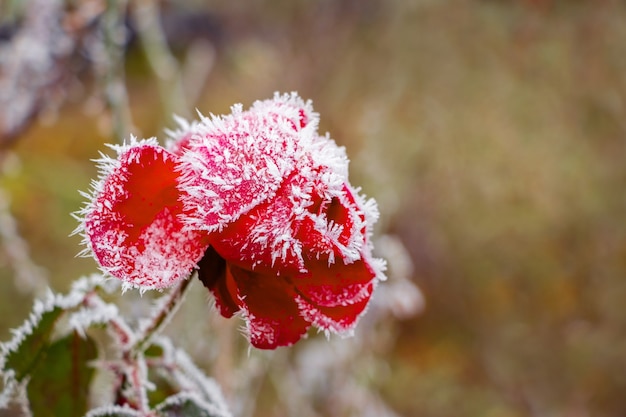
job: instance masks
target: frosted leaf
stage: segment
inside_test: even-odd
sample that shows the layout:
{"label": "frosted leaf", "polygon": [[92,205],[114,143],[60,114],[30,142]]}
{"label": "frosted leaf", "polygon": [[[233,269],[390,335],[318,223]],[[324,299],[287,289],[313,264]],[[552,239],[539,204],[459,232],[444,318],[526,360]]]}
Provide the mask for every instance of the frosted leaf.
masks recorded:
{"label": "frosted leaf", "polygon": [[178,370],[177,375],[180,382],[185,381],[192,384],[193,391],[197,393],[203,401],[209,403],[218,411],[220,416],[230,417],[231,415],[219,385],[213,379],[208,377],[198,368],[184,351],[177,348],[174,352],[174,360]]}
{"label": "frosted leaf", "polygon": [[[7,366],[10,355],[16,353],[20,349],[29,349],[34,352],[41,347],[41,343],[48,337],[58,319],[63,313],[82,305],[89,293],[93,291],[103,283],[103,278],[99,275],[95,274],[90,276],[81,278],[74,282],[69,293],[65,295],[61,294],[54,294],[50,289],[42,299],[35,300],[32,310],[28,317],[22,325],[15,329],[10,330],[13,336],[8,342],[0,343],[0,370],[3,370]],[[31,347],[21,347],[35,331],[40,333],[38,342]],[[21,356],[33,356],[27,352]],[[96,315],[101,314],[105,315],[108,313],[95,313]]]}
{"label": "frosted leaf", "polygon": [[169,338],[162,336],[158,336],[152,341],[153,345],[160,347],[162,352],[161,357],[161,365],[172,377],[175,382],[180,388],[181,392],[191,393],[197,396],[204,402],[210,404],[218,412],[220,416],[231,416],[227,405],[219,386],[214,380],[206,375],[192,360],[184,350],[175,347]]}
{"label": "frosted leaf", "polygon": [[117,339],[122,343],[122,348],[130,345],[133,341],[130,337],[133,333],[121,318],[117,306],[105,302],[99,297],[94,294],[90,294],[83,298],[85,306],[70,314],[68,321],[68,325],[84,338],[87,328],[95,324],[106,324],[115,322],[115,326],[122,327],[117,331],[121,331],[125,336]]}
{"label": "frosted leaf", "polygon": [[198,417],[228,417],[232,416],[229,412],[225,412],[214,405],[205,401],[197,394],[189,392],[183,392],[169,397],[156,407],[155,410],[158,416],[163,417],[189,416]]}
{"label": "frosted leaf", "polygon": [[[49,334],[53,326],[61,311],[55,303],[56,299],[53,293],[49,291],[43,300],[35,300],[32,311],[29,316],[22,325],[15,329],[11,329],[12,339],[6,342],[0,344],[0,370],[4,370],[8,363],[9,355],[18,351],[23,343],[36,331],[47,313],[51,314],[55,311],[55,315],[49,315],[49,321],[45,323],[46,328],[44,332]],[[36,345],[33,349],[37,349]]]}

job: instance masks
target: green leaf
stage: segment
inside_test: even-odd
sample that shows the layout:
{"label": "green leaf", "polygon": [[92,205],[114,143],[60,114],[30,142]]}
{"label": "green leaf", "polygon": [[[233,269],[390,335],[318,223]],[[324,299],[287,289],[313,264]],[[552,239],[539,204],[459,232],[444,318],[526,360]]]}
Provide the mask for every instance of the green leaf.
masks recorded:
{"label": "green leaf", "polygon": [[205,402],[193,395],[186,393],[180,393],[167,399],[156,408],[157,416],[162,417],[224,417],[224,413],[220,412],[217,408]]}
{"label": "green leaf", "polygon": [[32,411],[34,417],[60,416],[69,417],[81,417],[86,413],[90,384],[95,369],[88,364],[97,357],[97,350],[95,342],[89,337],[83,339],[75,332],[53,343],[41,353],[41,357],[32,373],[27,388],[27,392]]}
{"label": "green leaf", "polygon": [[151,344],[144,352],[144,356],[147,357],[162,357],[164,352],[163,348],[160,346],[155,344]]}
{"label": "green leaf", "polygon": [[151,406],[162,403],[164,400],[180,391],[175,387],[170,379],[153,369],[148,369],[148,378],[154,385],[153,389],[149,390],[147,393],[148,397],[148,401]]}
{"label": "green leaf", "polygon": [[[39,320],[33,327],[31,333],[27,334],[14,350],[10,351],[6,356],[5,369],[10,369],[14,370],[16,379],[21,382],[37,365],[41,358],[42,352],[47,345],[56,322],[64,310],[58,307],[54,307],[51,311],[44,312]],[[17,331],[25,331],[23,328]]]}

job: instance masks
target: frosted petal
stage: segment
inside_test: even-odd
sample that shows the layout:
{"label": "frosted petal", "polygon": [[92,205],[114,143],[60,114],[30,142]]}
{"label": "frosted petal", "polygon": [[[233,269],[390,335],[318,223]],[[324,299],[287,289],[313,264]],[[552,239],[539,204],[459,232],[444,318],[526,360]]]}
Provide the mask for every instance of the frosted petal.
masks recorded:
{"label": "frosted petal", "polygon": [[228,318],[232,317],[240,309],[236,301],[238,293],[231,274],[226,267],[226,261],[216,253],[213,247],[209,246],[204,255],[198,264],[198,276],[203,285],[212,292],[215,298],[217,308],[222,316]]}
{"label": "frosted petal", "polygon": [[298,341],[305,333],[310,324],[302,316],[296,301],[296,295],[293,288],[287,280],[273,276],[267,276],[244,270],[235,266],[228,266],[236,283],[239,294],[239,303],[245,315],[247,335],[252,345],[261,349],[273,349],[279,346],[289,346]]}
{"label": "frosted petal", "polygon": [[249,111],[243,111],[240,105],[232,107],[232,114],[220,117],[203,118],[197,127],[182,158],[182,187],[189,193],[184,202],[193,211],[187,220],[192,227],[211,231],[218,230],[263,202],[273,198],[283,182],[296,169],[300,160],[311,159],[308,155],[320,147],[317,131],[318,115],[313,112],[310,102],[305,102],[294,94],[281,96],[277,94],[274,99],[255,102]]}
{"label": "frosted petal", "polygon": [[372,283],[377,275],[367,262],[362,260],[346,265],[340,262],[329,266],[322,260],[315,263],[311,262],[307,265],[310,272],[305,275],[301,275],[292,279],[294,285],[298,293],[313,305],[323,307],[332,307],[343,306],[356,303],[371,296]]}
{"label": "frosted petal", "polygon": [[[316,274],[321,274],[335,263],[346,265],[369,258],[370,248],[367,241],[369,225],[366,221],[366,216],[353,197],[350,189],[344,184],[337,190],[330,189],[320,178],[311,179],[312,174],[304,175],[299,171],[292,174],[283,184],[272,199],[259,205],[227,226],[220,232],[214,234],[214,247],[223,258],[244,268],[267,274],[294,276],[309,276],[314,268]],[[366,281],[374,278],[375,274]]]}
{"label": "frosted petal", "polygon": [[374,284],[370,283],[366,289],[368,296],[354,303],[330,307],[325,307],[313,304],[308,300],[302,297],[297,298],[298,305],[303,317],[321,330],[328,331],[344,335],[349,335],[356,325],[359,319],[365,312],[372,292]]}
{"label": "frosted petal", "polygon": [[180,217],[183,213],[183,206],[180,200],[180,192],[177,187],[179,174],[176,169],[177,157],[159,146],[153,141],[142,141],[118,148],[118,160],[107,160],[100,165],[104,177],[95,185],[93,199],[83,211],[84,218],[83,227],[86,243],[104,271],[124,281],[127,285],[144,289],[168,287],[188,275],[208,245],[208,238],[205,232],[184,229]]}

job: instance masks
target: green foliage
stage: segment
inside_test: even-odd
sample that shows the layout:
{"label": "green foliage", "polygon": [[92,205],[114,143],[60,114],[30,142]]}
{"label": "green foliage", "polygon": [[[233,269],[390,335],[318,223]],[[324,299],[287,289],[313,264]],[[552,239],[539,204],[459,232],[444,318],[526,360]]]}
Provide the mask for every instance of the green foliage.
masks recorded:
{"label": "green foliage", "polygon": [[15,373],[15,378],[21,382],[24,378],[28,376],[39,366],[42,359],[45,355],[45,351],[49,346],[50,337],[56,322],[63,312],[62,308],[56,307],[50,311],[44,312],[37,324],[35,324],[30,334],[26,335],[17,348],[9,352],[6,357],[5,369],[12,369]]}
{"label": "green foliage", "polygon": [[82,338],[74,331],[67,336],[47,346],[41,353],[41,358],[30,372],[31,378],[28,384],[27,391],[33,417],[59,416],[70,417],[81,417],[87,412],[89,390],[94,371],[90,362],[97,358],[97,350],[95,342],[89,337]]}
{"label": "green foliage", "polygon": [[[61,295],[49,293],[43,301],[36,301],[30,316],[23,325],[14,330],[12,340],[0,345],[0,417],[5,409],[28,409],[33,417],[78,417],[86,415],[90,417],[116,417],[175,416],[226,417],[230,416],[218,386],[192,363],[186,354],[173,346],[169,339],[155,336],[157,325],[134,328],[128,325],[115,305],[105,302],[100,296],[120,287],[107,285],[102,276],[95,275],[75,281],[69,294]],[[98,390],[99,395],[107,391],[119,406],[113,404],[89,410],[90,404],[94,402],[91,393]],[[168,303],[161,303],[156,311],[147,314],[153,320],[158,321],[175,309]],[[107,383],[93,390],[94,377],[99,370],[112,376]],[[104,343],[96,343],[92,336],[109,337]],[[179,300],[182,296],[177,292],[174,299]]]}

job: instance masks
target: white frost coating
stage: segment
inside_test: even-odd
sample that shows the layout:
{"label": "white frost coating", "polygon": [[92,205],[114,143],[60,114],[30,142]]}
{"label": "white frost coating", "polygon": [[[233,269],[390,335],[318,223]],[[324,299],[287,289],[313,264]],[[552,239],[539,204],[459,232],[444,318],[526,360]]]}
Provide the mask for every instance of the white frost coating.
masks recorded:
{"label": "white frost coating", "polygon": [[220,413],[219,415],[225,417],[232,417],[219,386],[213,379],[208,377],[198,368],[184,351],[179,349],[172,350],[174,360],[177,366],[177,371],[175,375],[181,385],[190,388],[199,396],[202,401],[211,405]]}
{"label": "white frost coating", "polygon": [[90,275],[92,276],[82,278],[76,281],[67,295],[54,294],[50,289],[42,300],[35,300],[32,311],[29,316],[20,327],[10,330],[14,337],[9,341],[4,343],[0,343],[0,370],[4,369],[7,355],[17,350],[26,337],[32,334],[34,330],[40,322],[44,313],[53,311],[56,307],[66,310],[79,306],[85,298],[88,292],[93,291],[102,281],[102,277],[98,275]]}
{"label": "white frost coating", "polygon": [[15,398],[17,389],[18,389],[18,384],[15,378],[14,371],[10,370],[2,375],[3,383],[3,388],[0,392],[0,410],[7,408],[10,402]]}
{"label": "white frost coating", "polygon": [[166,136],[166,149],[177,154],[181,151],[181,147],[186,145],[186,141],[191,139],[197,130],[198,122],[197,120],[189,121],[182,117],[174,114],[173,119],[178,126],[173,129],[165,129]]}
{"label": "white frost coating", "polygon": [[231,417],[230,412],[226,412],[213,404],[206,401],[198,394],[191,392],[182,392],[169,397],[155,408],[157,412],[165,410],[169,406],[180,406],[189,401],[202,408],[206,413],[206,417]]}
{"label": "white frost coating", "polygon": [[124,281],[123,285],[124,289],[138,287],[142,292],[151,289],[157,289],[170,286],[180,278],[180,258],[190,253],[198,252],[193,242],[189,241],[187,234],[180,231],[173,231],[169,226],[176,220],[173,214],[166,208],[149,226],[145,228],[138,240],[145,245],[141,251],[135,246],[128,247],[128,253],[123,255],[134,260],[135,271],[144,271],[148,277],[139,282],[135,281]]}
{"label": "white frost coating", "polygon": [[[273,100],[256,101],[250,110],[244,112],[241,105],[233,105],[231,115],[206,117],[202,116],[190,143],[190,149],[182,156],[183,164],[181,185],[190,195],[184,204],[192,211],[203,205],[203,210],[187,219],[190,226],[210,231],[219,230],[256,206],[273,197],[283,181],[296,169],[296,163],[316,147],[318,116],[313,110],[310,101],[304,102],[296,93],[282,95],[276,94]],[[301,128],[301,116],[306,124]],[[217,200],[213,198],[216,194],[223,198]]]}
{"label": "white frost coating", "polygon": [[[32,311],[29,316],[21,326],[11,330],[13,337],[10,341],[0,344],[0,373],[2,374],[4,387],[0,395],[0,410],[9,402],[22,394],[24,390],[22,384],[19,384],[15,379],[14,371],[5,369],[7,357],[10,353],[17,351],[26,338],[33,333],[34,329],[38,326],[44,314],[52,311],[56,308],[60,308],[64,310],[75,308],[83,302],[90,292],[103,283],[102,277],[98,275],[91,275],[93,276],[84,277],[74,282],[70,291],[67,295],[55,294],[48,290],[44,298],[40,300],[35,300]],[[91,314],[95,316],[99,316],[103,314],[109,314],[94,310]],[[86,321],[87,314],[81,319]],[[83,331],[80,335],[84,335]]]}
{"label": "white frost coating", "polygon": [[[112,158],[100,152],[100,158],[93,160],[96,164],[98,172],[99,179],[91,182],[91,186],[88,192],[80,192],[81,195],[87,199],[83,207],[72,215],[80,222],[78,226],[71,234],[82,236],[82,244],[86,247],[78,255],[82,257],[88,257],[92,256],[97,259],[95,255],[91,240],[86,236],[85,223],[94,210],[94,205],[98,197],[103,192],[106,179],[115,171],[120,169],[121,165],[119,158]],[[122,145],[106,145],[116,151],[119,156],[125,153],[130,149],[141,146],[159,146],[158,142],[155,137],[138,141],[135,136],[131,136],[129,142]],[[107,200],[115,200],[118,196],[125,195],[126,191],[123,188],[119,187],[108,191],[114,193]]]}
{"label": "white frost coating", "polygon": [[116,305],[106,303],[99,299],[91,299],[88,307],[84,307],[73,313],[69,317],[68,323],[70,327],[78,332],[81,337],[85,337],[87,328],[94,324],[103,324],[108,323],[119,317],[119,311]]}
{"label": "white frost coating", "polygon": [[125,417],[146,417],[145,414],[131,408],[127,406],[107,405],[90,410],[84,417],[100,417],[114,415],[119,415]]}

